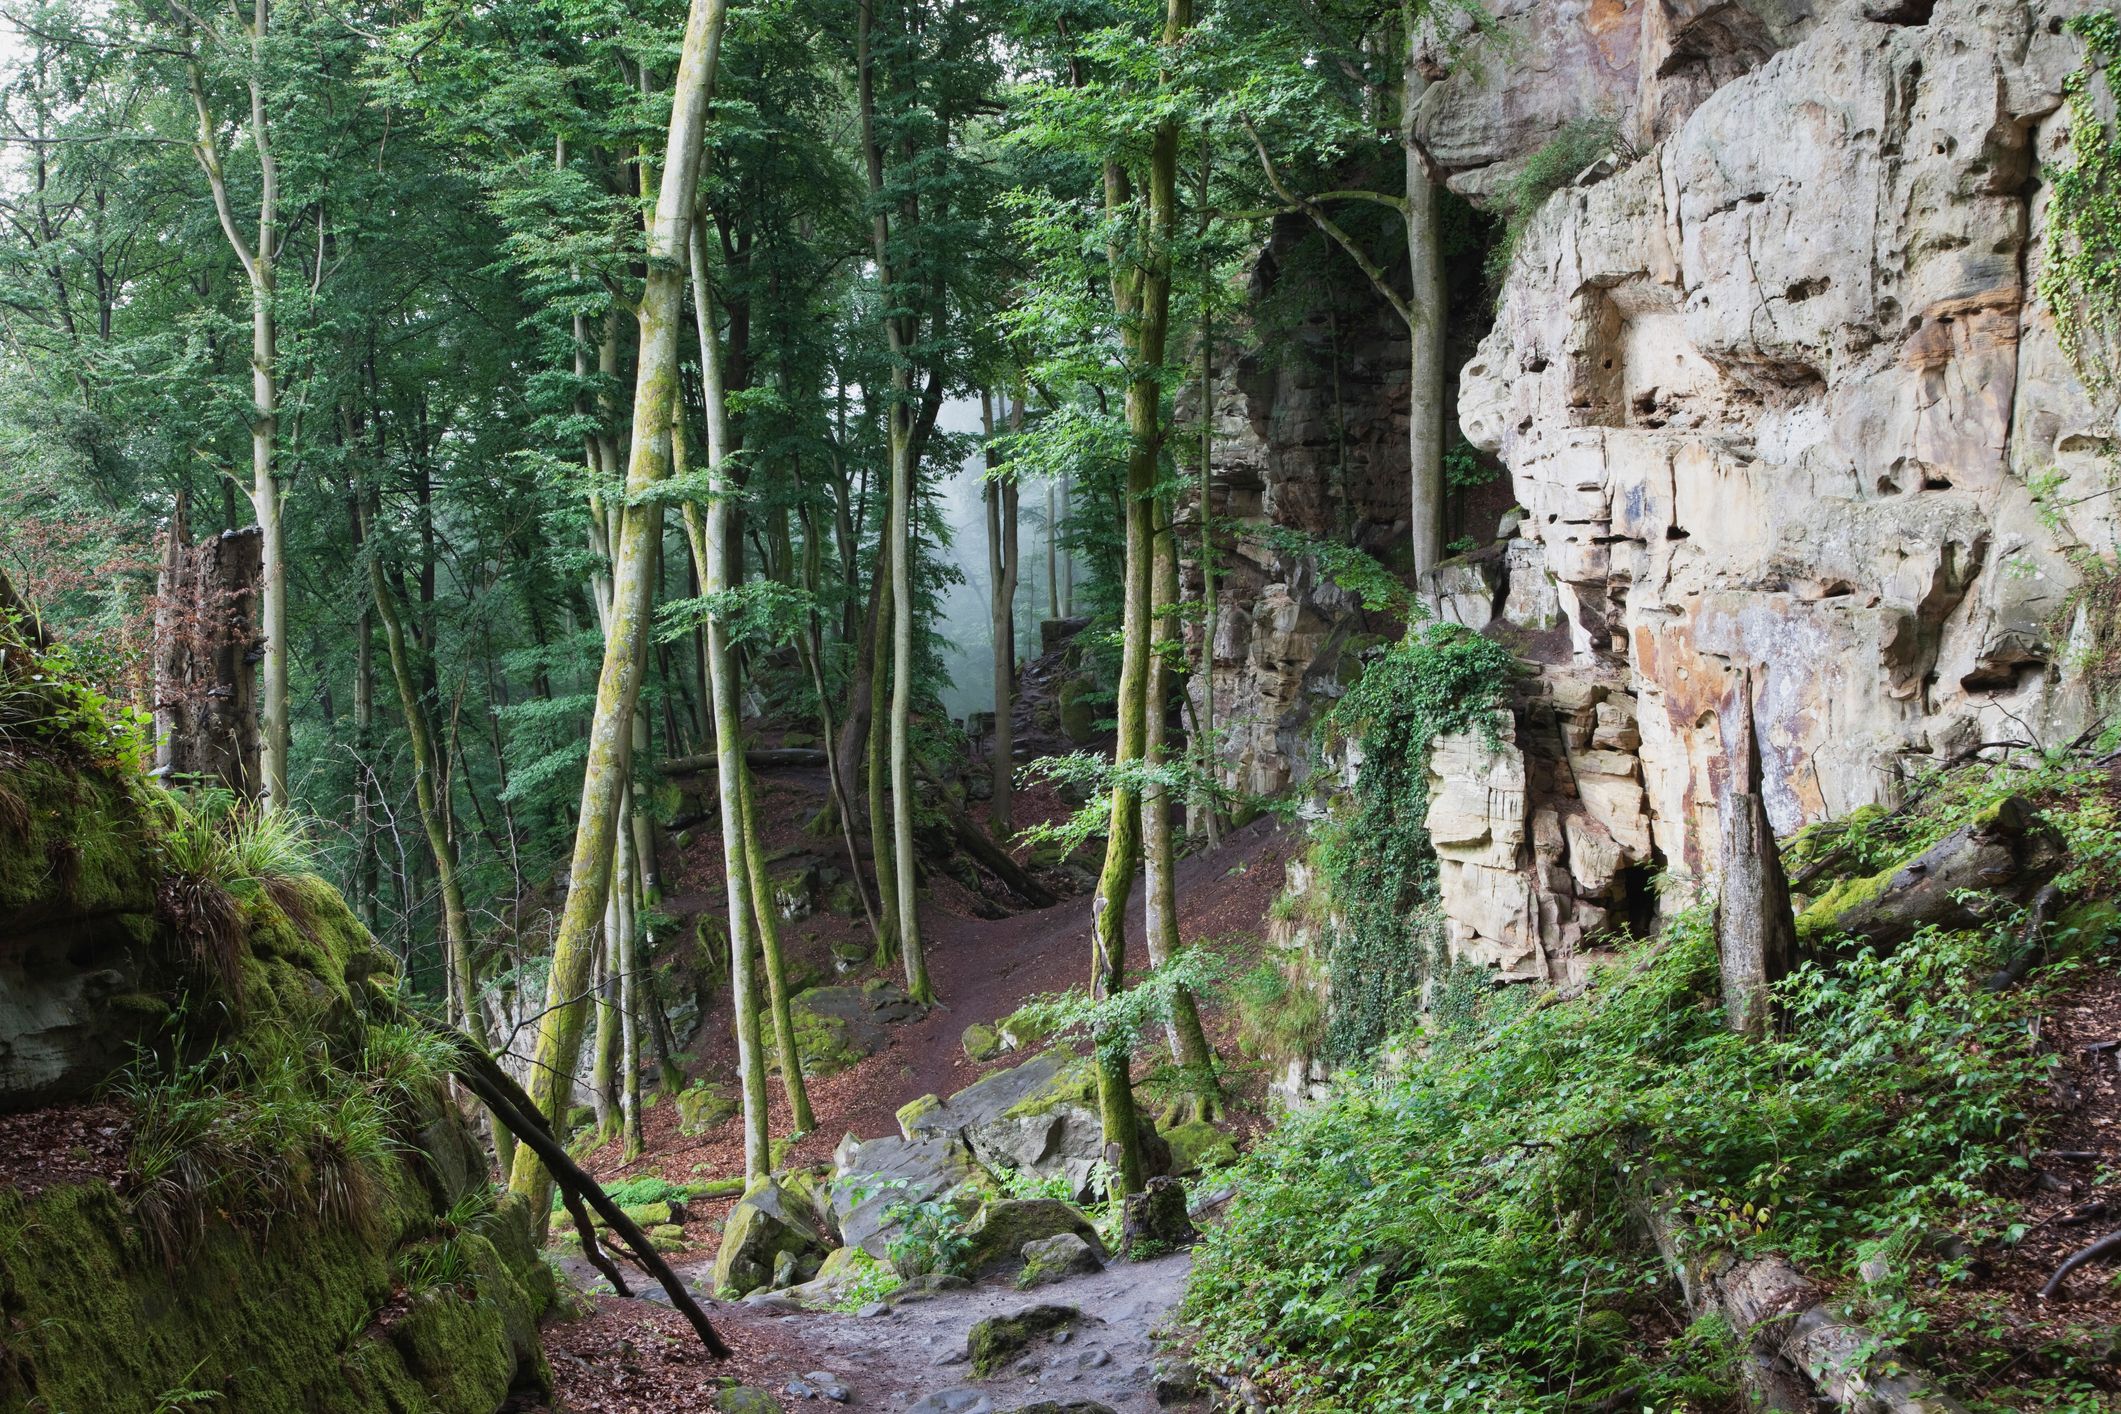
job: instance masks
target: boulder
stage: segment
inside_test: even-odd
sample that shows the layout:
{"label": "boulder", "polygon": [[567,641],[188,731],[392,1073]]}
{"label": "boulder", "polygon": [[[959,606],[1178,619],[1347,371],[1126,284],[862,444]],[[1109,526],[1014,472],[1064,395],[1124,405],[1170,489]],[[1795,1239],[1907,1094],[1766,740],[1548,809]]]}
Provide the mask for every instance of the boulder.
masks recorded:
{"label": "boulder", "polygon": [[1017,1282],[1019,1289],[1028,1289],[1062,1280],[1070,1276],[1093,1274],[1103,1269],[1104,1264],[1097,1249],[1075,1232],[1066,1232],[1026,1242],[1020,1250],[1025,1264]]}
{"label": "boulder", "polygon": [[[885,1047],[887,1035],[873,1015],[863,990],[852,986],[827,986],[802,991],[790,1000],[790,1017],[805,1076],[827,1076],[844,1071]],[[777,1069],[777,1062],[769,1050],[769,1066]]]}
{"label": "boulder", "polygon": [[846,1245],[861,1247],[880,1260],[886,1255],[889,1240],[897,1225],[886,1215],[897,1202],[919,1202],[943,1196],[968,1185],[983,1186],[989,1181],[961,1140],[947,1135],[912,1140],[887,1137],[852,1145],[842,1144],[838,1157],[838,1174],[830,1188],[831,1209]]}
{"label": "boulder", "polygon": [[1065,1305],[1048,1304],[1026,1307],[1012,1314],[991,1317],[975,1323],[968,1335],[968,1351],[975,1375],[984,1378],[999,1372],[1005,1364],[1040,1338],[1067,1327],[1079,1319],[1081,1314],[1078,1308]]}
{"label": "boulder", "polygon": [[723,1086],[709,1082],[696,1081],[675,1095],[679,1132],[687,1136],[698,1136],[713,1129],[738,1112],[739,1106]]}
{"label": "boulder", "polygon": [[1016,1266],[1026,1260],[1022,1252],[1027,1244],[1065,1234],[1078,1238],[1101,1261],[1106,1252],[1101,1238],[1086,1216],[1072,1205],[1052,1199],[998,1199],[985,1204],[966,1231],[972,1244],[965,1259],[965,1270],[975,1276]]}
{"label": "boulder", "polygon": [[771,1393],[749,1386],[731,1386],[720,1391],[716,1397],[715,1408],[723,1414],[781,1414],[781,1404]]}
{"label": "boulder", "polygon": [[928,1395],[909,1407],[907,1414],[995,1414],[996,1407],[991,1397],[983,1391],[969,1387],[959,1387]]}
{"label": "boulder", "polygon": [[984,1023],[975,1022],[964,1029],[961,1039],[964,1052],[969,1060],[980,1063],[991,1059],[1002,1051],[1003,1047],[1001,1039],[995,1028]]}
{"label": "boulder", "polygon": [[1206,1167],[1225,1165],[1236,1161],[1239,1152],[1231,1138],[1207,1120],[1196,1120],[1161,1131],[1161,1136],[1169,1148],[1171,1157],[1170,1169],[1173,1174],[1184,1176],[1196,1174]]}
{"label": "boulder", "polygon": [[725,1222],[722,1244],[714,1266],[714,1289],[740,1297],[774,1282],[776,1261],[783,1253],[792,1254],[794,1281],[805,1280],[819,1269],[831,1246],[806,1203],[792,1198],[770,1178],[753,1188],[735,1207]]}

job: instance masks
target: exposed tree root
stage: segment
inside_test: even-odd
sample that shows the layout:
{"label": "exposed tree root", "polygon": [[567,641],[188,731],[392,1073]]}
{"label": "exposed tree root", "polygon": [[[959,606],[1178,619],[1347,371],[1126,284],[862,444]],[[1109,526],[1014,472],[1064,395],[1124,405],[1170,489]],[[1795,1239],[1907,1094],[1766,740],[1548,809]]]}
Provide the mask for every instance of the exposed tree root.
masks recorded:
{"label": "exposed tree root", "polygon": [[2059,1292],[2063,1283],[2078,1268],[2121,1252],[2121,1231],[2116,1231],[2103,1237],[2074,1253],[2063,1262],[2037,1293],[2042,1299],[2051,1299]]}

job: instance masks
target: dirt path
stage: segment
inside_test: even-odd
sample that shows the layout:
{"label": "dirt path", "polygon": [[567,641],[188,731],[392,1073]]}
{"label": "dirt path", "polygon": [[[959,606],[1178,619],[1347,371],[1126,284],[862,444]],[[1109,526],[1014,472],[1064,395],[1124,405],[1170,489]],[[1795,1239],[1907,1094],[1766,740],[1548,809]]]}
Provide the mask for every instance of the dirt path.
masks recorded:
{"label": "dirt path", "polygon": [[[601,1299],[598,1319],[554,1330],[546,1342],[569,1414],[591,1409],[620,1414],[690,1414],[713,1409],[712,1390],[729,1373],[777,1395],[785,1408],[824,1407],[787,1388],[816,1371],[835,1376],[848,1395],[843,1408],[901,1414],[939,1396],[949,1414],[997,1414],[1039,1401],[1091,1400],[1124,1414],[1194,1406],[1159,1404],[1153,1392],[1157,1353],[1153,1336],[1182,1298],[1190,1256],[1180,1253],[1141,1263],[1115,1263],[1104,1271],[1023,1293],[1000,1281],[894,1304],[874,1314],[784,1313],[743,1303],[716,1305],[709,1314],[739,1355],[734,1372],[708,1362],[682,1323],[659,1302]],[[1060,1335],[1038,1340],[989,1379],[975,1377],[965,1357],[970,1329],[980,1320],[1042,1304],[1068,1305],[1081,1313]],[[711,1284],[711,1263],[679,1268],[688,1285],[701,1292]],[[637,1373],[623,1384],[611,1376],[631,1364]]]}
{"label": "dirt path", "polygon": [[[559,1386],[557,1410],[655,1414],[710,1410],[718,1381],[731,1376],[773,1390],[790,1409],[809,1402],[783,1392],[789,1379],[824,1370],[846,1383],[850,1408],[910,1412],[925,1398],[962,1391],[941,1405],[953,1414],[1004,1412],[1038,1400],[1094,1400],[1126,1414],[1158,1408],[1151,1392],[1152,1333],[1180,1301],[1190,1258],[1179,1254],[1140,1264],[1124,1263],[1027,1294],[1000,1283],[943,1293],[863,1316],[780,1312],[754,1305],[715,1305],[711,1313],[739,1354],[727,1367],[708,1363],[672,1312],[652,1301],[601,1298],[595,1317],[552,1328],[546,1340]],[[960,1039],[966,1025],[1006,1017],[1029,996],[1079,983],[1087,969],[1087,897],[999,920],[983,920],[952,907],[950,889],[923,903],[930,967],[940,1004],[921,1020],[893,1026],[887,1047],[850,1071],[812,1083],[819,1129],[790,1152],[790,1164],[824,1159],[844,1132],[867,1138],[896,1133],[896,1109],[921,1094],[948,1095],[1018,1056],[983,1065],[967,1060]],[[1220,849],[1181,860],[1177,879],[1182,937],[1193,940],[1262,933],[1267,907],[1281,887],[1293,833],[1265,818],[1231,834]],[[967,1332],[977,1320],[1043,1302],[1076,1306],[1084,1316],[1061,1343],[1040,1343],[1018,1368],[977,1381],[961,1361]],[[740,1171],[733,1131],[689,1141],[676,1135],[669,1105],[648,1114],[649,1153],[639,1166],[673,1176]],[[711,1289],[712,1248],[704,1245],[678,1267],[702,1296]],[[728,1205],[694,1204],[703,1240]],[[1142,898],[1137,887],[1129,912],[1138,916]]]}

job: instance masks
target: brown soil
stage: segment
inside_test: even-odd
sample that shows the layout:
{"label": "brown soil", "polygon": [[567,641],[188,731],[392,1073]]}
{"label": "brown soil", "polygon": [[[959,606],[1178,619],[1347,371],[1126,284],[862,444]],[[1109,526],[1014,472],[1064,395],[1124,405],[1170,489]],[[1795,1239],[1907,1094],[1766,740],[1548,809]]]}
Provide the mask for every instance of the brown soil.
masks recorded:
{"label": "brown soil", "polygon": [[0,1191],[15,1190],[28,1199],[52,1187],[98,1182],[117,1186],[125,1171],[132,1122],[125,1109],[112,1102],[92,1102],[0,1115]]}

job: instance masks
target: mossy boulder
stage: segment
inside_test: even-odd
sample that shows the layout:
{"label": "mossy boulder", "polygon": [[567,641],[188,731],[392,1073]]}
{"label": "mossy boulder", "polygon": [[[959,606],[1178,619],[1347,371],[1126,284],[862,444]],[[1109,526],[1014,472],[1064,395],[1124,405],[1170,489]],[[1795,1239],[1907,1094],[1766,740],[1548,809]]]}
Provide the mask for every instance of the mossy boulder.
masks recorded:
{"label": "mossy boulder", "polygon": [[[824,1077],[842,1072],[883,1048],[888,1039],[862,989],[848,986],[826,986],[807,989],[790,999],[790,1017],[805,1076]],[[769,1066],[777,1071],[778,1058],[769,1048]],[[770,1028],[770,1017],[762,1013],[762,1028]]]}
{"label": "mossy boulder", "polygon": [[1001,1038],[994,1027],[984,1023],[975,1022],[965,1028],[961,1035],[962,1048],[968,1059],[975,1062],[982,1062],[992,1059],[1003,1051]]}
{"label": "mossy boulder", "polygon": [[740,1106],[724,1086],[704,1081],[695,1081],[674,1096],[678,1114],[678,1127],[681,1134],[691,1137],[709,1132],[737,1113]]}
{"label": "mossy boulder", "polygon": [[970,1245],[963,1263],[967,1272],[975,1276],[1018,1267],[1025,1261],[1023,1250],[1026,1244],[1068,1233],[1081,1240],[1101,1262],[1106,1253],[1102,1239],[1087,1217],[1071,1204],[1051,1199],[998,1199],[985,1204],[966,1229]]}
{"label": "mossy boulder", "polygon": [[716,1291],[735,1298],[773,1283],[776,1260],[785,1252],[795,1257],[798,1282],[808,1280],[819,1269],[831,1245],[807,1203],[792,1197],[775,1181],[768,1179],[754,1186],[734,1208],[724,1224],[723,1238],[713,1270]]}
{"label": "mossy boulder", "polygon": [[725,1388],[717,1393],[715,1408],[722,1414],[781,1414],[782,1407],[778,1399],[769,1392],[754,1387],[737,1385]]}
{"label": "mossy boulder", "polygon": [[1063,682],[1058,690],[1059,724],[1063,735],[1075,746],[1087,745],[1095,736],[1097,715],[1093,698],[1093,687],[1086,678],[1072,677]]}
{"label": "mossy boulder", "polygon": [[934,1094],[926,1094],[904,1104],[895,1113],[902,1135],[909,1141],[921,1139],[941,1130],[946,1124],[942,1101]]}
{"label": "mossy boulder", "polygon": [[1073,1276],[1093,1274],[1103,1269],[1104,1263],[1097,1249],[1076,1233],[1066,1232],[1024,1243],[1021,1252],[1024,1264],[1017,1280],[1018,1289],[1029,1289],[1058,1282]]}
{"label": "mossy boulder", "polygon": [[1081,1317],[1077,1307],[1055,1304],[1045,1304],[1025,1308],[1009,1315],[991,1317],[976,1323],[968,1334],[968,1352],[974,1374],[982,1379],[996,1374],[1011,1360],[1038,1340],[1070,1325]]}
{"label": "mossy boulder", "polygon": [[1209,1121],[1196,1120],[1159,1131],[1171,1151],[1171,1173],[1182,1176],[1197,1174],[1205,1168],[1226,1165],[1237,1161],[1238,1151],[1230,1137]]}

